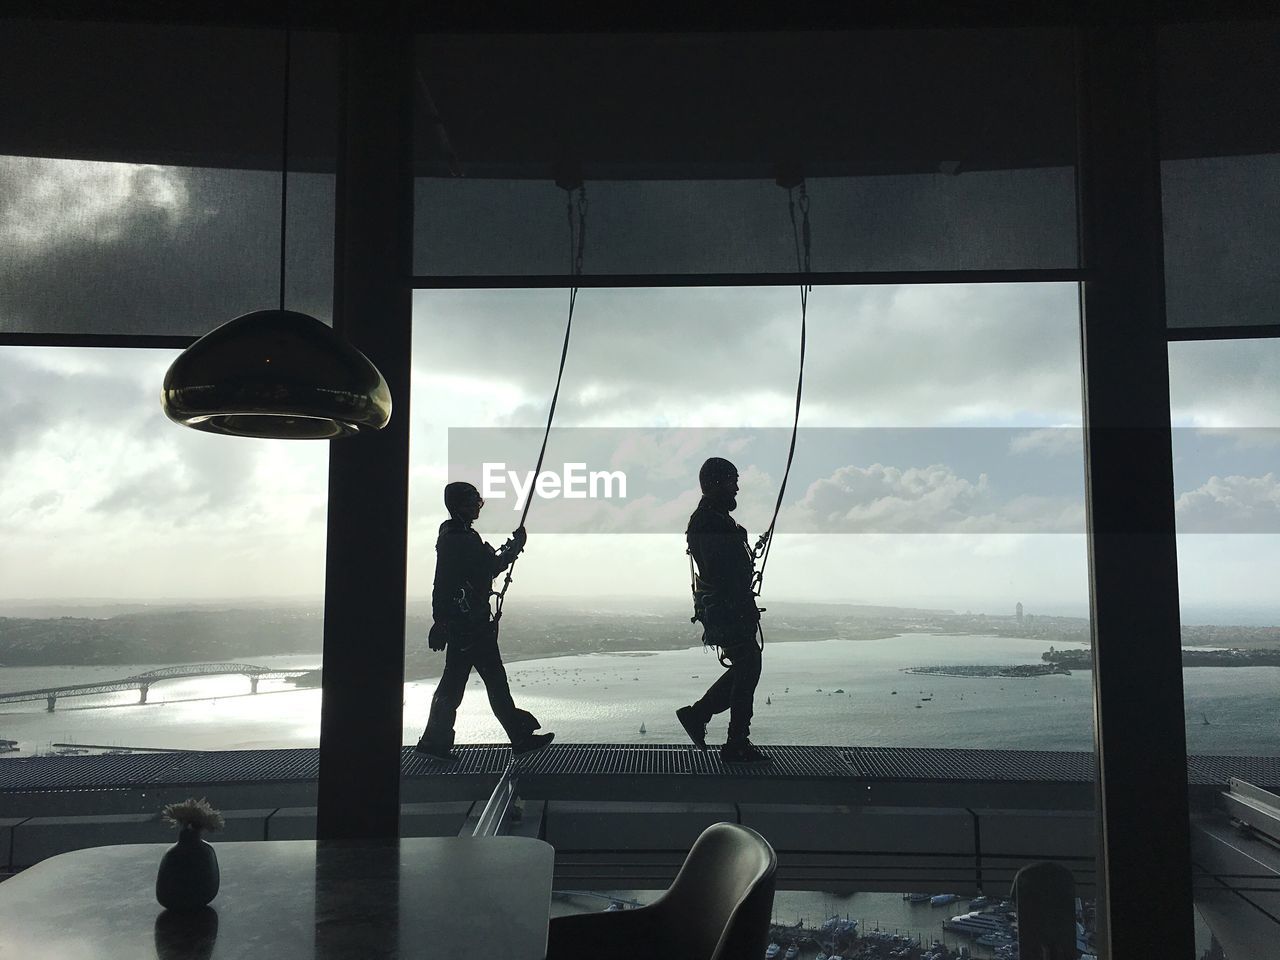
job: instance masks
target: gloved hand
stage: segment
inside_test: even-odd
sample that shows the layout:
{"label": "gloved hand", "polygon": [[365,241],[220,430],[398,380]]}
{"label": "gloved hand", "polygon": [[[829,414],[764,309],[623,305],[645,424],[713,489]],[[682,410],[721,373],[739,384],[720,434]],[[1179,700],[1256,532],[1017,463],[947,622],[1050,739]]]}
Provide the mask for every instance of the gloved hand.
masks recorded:
{"label": "gloved hand", "polygon": [[442,651],[446,649],[447,631],[443,624],[437,622],[433,624],[429,631],[428,640],[429,648],[433,651]]}
{"label": "gloved hand", "polygon": [[527,532],[525,527],[522,526],[513,531],[511,539],[514,548],[517,552],[522,551],[527,541]]}

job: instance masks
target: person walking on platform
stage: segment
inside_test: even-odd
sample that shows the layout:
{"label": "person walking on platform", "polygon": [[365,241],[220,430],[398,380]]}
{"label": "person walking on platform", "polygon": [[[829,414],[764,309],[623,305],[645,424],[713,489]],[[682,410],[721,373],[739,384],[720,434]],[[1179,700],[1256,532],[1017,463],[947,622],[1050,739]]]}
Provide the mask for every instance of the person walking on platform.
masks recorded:
{"label": "person walking on platform", "polygon": [[529,712],[516,708],[497,644],[497,623],[493,620],[489,602],[494,577],[512,563],[524,547],[527,537],[524,526],[517,529],[499,551],[492,548],[472,527],[485,501],[470,483],[456,482],[446,485],[443,499],[451,517],[441,525],[436,545],[437,557],[432,596],[433,625],[428,636],[431,650],[446,652],[445,666],[434,695],[426,728],[416,747],[417,752],[445,761],[458,759],[452,752],[456,714],[473,666],[484,682],[492,711],[504,729],[517,756],[547,747],[555,735],[551,733],[535,734],[542,724]]}
{"label": "person walking on platform", "polygon": [[703,643],[718,648],[726,670],[696,703],[679,708],[675,715],[696,746],[706,750],[706,726],[714,715],[729,710],[728,739],[719,752],[725,762],[752,763],[768,762],[768,758],[748,740],[754,695],[762,669],[761,650],[756,640],[760,616],[753,591],[754,559],[745,529],[729,515],[737,505],[738,471],[730,461],[713,456],[703,464],[698,475],[702,497],[687,526],[686,535],[689,553],[698,567],[694,580],[695,617],[704,625]]}

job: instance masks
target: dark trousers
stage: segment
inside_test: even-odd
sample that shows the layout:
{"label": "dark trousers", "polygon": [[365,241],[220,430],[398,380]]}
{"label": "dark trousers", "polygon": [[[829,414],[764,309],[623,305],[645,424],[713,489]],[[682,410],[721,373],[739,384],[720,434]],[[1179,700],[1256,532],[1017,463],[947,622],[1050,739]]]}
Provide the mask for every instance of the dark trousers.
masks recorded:
{"label": "dark trousers", "polygon": [[761,654],[753,627],[748,631],[740,628],[720,631],[707,630],[706,642],[718,645],[725,659],[731,662],[726,670],[693,706],[696,717],[705,724],[715,715],[728,710],[730,714],[728,741],[743,741],[748,737],[753,711],[754,694],[761,674],[762,664]]}
{"label": "dark trousers", "polygon": [[531,713],[518,709],[514,703],[495,635],[491,630],[482,630],[476,637],[451,638],[447,644],[445,666],[433,697],[427,725],[422,740],[432,745],[448,750],[453,745],[456,714],[461,703],[472,668],[476,669],[484,683],[492,711],[513,744],[526,740],[541,725]]}

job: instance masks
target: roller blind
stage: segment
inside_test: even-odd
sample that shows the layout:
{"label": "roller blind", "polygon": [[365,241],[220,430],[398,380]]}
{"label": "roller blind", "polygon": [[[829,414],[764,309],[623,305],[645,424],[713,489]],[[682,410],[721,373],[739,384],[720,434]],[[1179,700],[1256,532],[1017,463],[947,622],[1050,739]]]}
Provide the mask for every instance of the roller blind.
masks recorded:
{"label": "roller blind", "polygon": [[[0,91],[0,276],[0,332],[197,335],[243,312],[274,306],[278,300],[279,210],[284,34],[278,30],[8,20],[0,34],[0,61],[6,64],[6,81]],[[333,225],[333,161],[336,141],[337,37],[320,33],[294,36],[290,107],[289,306],[328,319],[331,309]]]}
{"label": "roller blind", "polygon": [[1167,314],[1170,327],[1280,324],[1280,94],[1280,19],[1226,24],[1202,24],[1165,27],[1159,34],[1160,76],[1159,104]]}

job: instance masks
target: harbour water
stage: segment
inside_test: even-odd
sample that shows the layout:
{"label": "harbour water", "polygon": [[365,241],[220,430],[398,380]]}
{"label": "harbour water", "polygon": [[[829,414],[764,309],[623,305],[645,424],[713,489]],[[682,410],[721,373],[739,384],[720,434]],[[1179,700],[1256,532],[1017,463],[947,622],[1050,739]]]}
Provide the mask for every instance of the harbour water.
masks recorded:
{"label": "harbour water", "polygon": [[[1087,672],[1019,679],[912,675],[904,669],[935,665],[1039,663],[1044,644],[1024,639],[910,634],[882,640],[778,643],[767,645],[752,737],[759,743],[1018,749],[1089,750],[1092,746],[1091,675]],[[320,690],[296,688],[284,681],[262,681],[254,696],[245,677],[232,675],[160,682],[149,690],[147,705],[139,704],[137,691],[61,699],[51,714],[42,702],[0,705],[0,738],[17,740],[21,751],[0,757],[22,757],[49,750],[55,742],[188,749],[242,749],[316,746],[319,734]],[[672,710],[698,697],[722,670],[712,652],[696,647],[655,653],[594,654],[508,663],[508,671],[517,701],[567,742],[682,743],[684,738]],[[1280,689],[1280,667],[1212,668],[1185,670],[1189,752],[1204,754],[1272,754],[1280,750],[1280,730],[1274,708]],[[942,921],[961,911],[974,890],[936,891],[961,894],[962,902],[941,908],[907,903],[895,892],[842,895],[807,891],[778,891],[774,919],[783,925],[838,915],[860,920],[861,927],[941,939],[953,946],[972,943],[941,930]],[[0,668],[0,692],[123,678],[164,664],[137,664],[129,666]],[[458,718],[458,742],[501,742],[503,733],[491,714],[478,677],[473,676]],[[403,741],[414,743],[424,724],[435,680],[405,684]],[[253,664],[279,668],[315,668],[319,658],[304,656],[248,657]],[[557,913],[603,908],[598,900],[557,900]],[[645,902],[657,894],[651,891],[617,891]],[[723,717],[710,730],[712,741],[723,736]]]}
{"label": "harbour water", "polygon": [[[1025,639],[912,634],[882,640],[775,643],[766,646],[752,739],[764,743],[1016,749],[1088,750],[1092,748],[1091,675],[1087,672],[1019,679],[912,675],[905,668],[945,664],[1038,663],[1043,644]],[[263,681],[253,696],[243,675],[165,681],[152,687],[143,706],[136,691],[61,699],[51,714],[42,702],[0,705],[0,738],[18,740],[22,757],[60,742],[194,749],[237,749],[316,746],[319,734],[320,690],[296,688],[284,681]],[[699,647],[652,653],[595,654],[508,663],[508,671],[517,703],[535,713],[564,742],[680,743],[685,738],[674,717],[674,708],[697,698],[722,670],[713,653]],[[1280,690],[1280,667],[1203,668],[1185,670],[1189,752],[1204,754],[1274,754],[1280,747],[1280,727],[1274,707]],[[140,664],[124,666],[0,668],[0,692],[120,678],[162,665]],[[490,713],[479,677],[473,674],[458,719],[458,742],[502,742],[503,732]],[[424,725],[435,680],[422,680],[404,685],[404,743],[413,743]],[[275,656],[250,659],[260,666],[304,668],[320,665],[316,656]],[[710,738],[723,737],[723,717],[711,725]]]}

